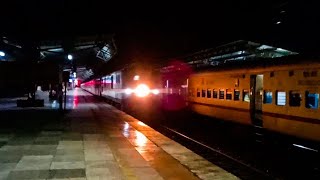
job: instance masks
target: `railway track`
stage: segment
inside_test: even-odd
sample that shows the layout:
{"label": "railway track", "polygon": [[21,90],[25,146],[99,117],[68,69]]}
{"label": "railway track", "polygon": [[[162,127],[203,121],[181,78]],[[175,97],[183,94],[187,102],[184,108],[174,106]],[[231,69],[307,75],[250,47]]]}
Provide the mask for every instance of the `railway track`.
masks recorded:
{"label": "railway track", "polygon": [[[206,131],[206,128],[201,128],[200,132],[195,128],[195,124],[191,125],[195,130],[194,132],[190,132],[188,128],[184,129],[182,128],[190,125],[184,124],[176,127],[172,126],[161,125],[157,130],[185,146],[215,164],[234,174],[242,179],[318,179],[320,176],[320,159],[318,150],[311,148],[294,144],[280,140],[277,142],[268,142],[269,138],[259,138],[264,142],[257,141],[253,129],[252,134],[252,139],[247,138],[223,137],[223,133],[226,137],[229,132],[222,130],[218,133],[210,133]],[[216,140],[213,136],[219,136],[220,133],[221,142],[212,142]],[[227,146],[223,141],[229,141]],[[243,139],[249,139],[247,143]],[[207,136],[211,137],[213,138],[203,138]],[[239,145],[229,145],[234,143]],[[243,143],[242,147],[238,146]],[[154,128],[158,128],[155,125]]]}
{"label": "railway track", "polygon": [[161,126],[161,132],[195,152],[209,161],[230,172],[242,179],[273,179],[276,177],[273,177],[267,173],[252,166],[251,165],[233,157],[225,153],[218,149],[212,147],[204,143],[194,139],[192,137],[188,136],[166,126]]}

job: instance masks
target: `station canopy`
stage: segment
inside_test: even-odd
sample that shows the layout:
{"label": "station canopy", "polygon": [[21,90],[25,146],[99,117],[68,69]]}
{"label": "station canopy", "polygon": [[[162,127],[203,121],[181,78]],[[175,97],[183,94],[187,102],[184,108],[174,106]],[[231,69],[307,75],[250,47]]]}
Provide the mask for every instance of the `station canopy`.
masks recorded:
{"label": "station canopy", "polygon": [[50,64],[55,63],[62,67],[64,71],[77,72],[79,79],[87,79],[94,75],[95,67],[100,66],[96,64],[106,63],[112,59],[112,58],[117,52],[116,46],[114,42],[113,35],[107,34],[108,35],[81,36],[59,39],[60,38],[33,40],[18,39],[7,37],[0,37],[0,52],[1,50],[0,64],[21,64],[25,63],[29,65],[32,64]]}
{"label": "station canopy", "polygon": [[274,58],[299,54],[282,48],[276,47],[271,46],[258,43],[249,41],[240,40],[238,41],[232,42],[215,48],[205,49],[185,56],[181,58],[185,60],[188,64],[194,67],[203,67],[214,66],[226,63],[232,61],[256,60],[263,58]]}

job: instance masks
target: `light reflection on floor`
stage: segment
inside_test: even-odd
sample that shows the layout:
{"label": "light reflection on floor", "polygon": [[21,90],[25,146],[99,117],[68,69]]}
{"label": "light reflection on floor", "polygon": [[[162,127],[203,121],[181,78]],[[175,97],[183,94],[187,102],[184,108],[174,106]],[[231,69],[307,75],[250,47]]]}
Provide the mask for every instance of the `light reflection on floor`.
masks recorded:
{"label": "light reflection on floor", "polygon": [[73,101],[73,109],[77,108],[79,103],[79,101],[78,96],[74,96]]}
{"label": "light reflection on floor", "polygon": [[[130,139],[130,141],[135,147],[138,151],[145,151],[143,150],[147,149],[147,144],[148,140],[145,135],[138,131],[130,127],[129,123],[125,122],[123,126],[122,133],[126,138]],[[144,126],[146,126],[145,123]]]}
{"label": "light reflection on floor", "polygon": [[130,135],[129,130],[129,124],[126,122],[125,122],[123,130],[123,134],[127,139]]}
{"label": "light reflection on floor", "polygon": [[[76,89],[68,91],[67,94],[70,98],[66,99],[68,100],[67,105],[70,104],[72,109],[76,109],[89,108],[96,105],[97,102],[92,100],[92,95],[80,89],[76,88]],[[121,129],[122,129],[122,133],[125,137],[130,139],[136,148],[143,151],[147,148],[148,140],[145,135],[138,131],[130,127],[129,123],[125,122],[124,123]],[[138,121],[138,125],[143,127],[148,126],[142,122]]]}
{"label": "light reflection on floor", "polygon": [[135,143],[137,146],[137,147],[141,148],[145,147],[148,139],[140,132],[139,131],[135,131],[136,138],[135,139]]}

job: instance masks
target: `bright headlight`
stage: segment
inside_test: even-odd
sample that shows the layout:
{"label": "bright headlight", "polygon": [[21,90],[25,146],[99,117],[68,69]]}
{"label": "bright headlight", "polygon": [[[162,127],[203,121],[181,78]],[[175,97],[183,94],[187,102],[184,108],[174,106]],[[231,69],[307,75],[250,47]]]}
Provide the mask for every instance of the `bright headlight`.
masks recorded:
{"label": "bright headlight", "polygon": [[135,90],[135,94],[139,97],[144,97],[148,95],[149,95],[150,91],[149,87],[148,86],[144,84],[141,84],[137,86]]}

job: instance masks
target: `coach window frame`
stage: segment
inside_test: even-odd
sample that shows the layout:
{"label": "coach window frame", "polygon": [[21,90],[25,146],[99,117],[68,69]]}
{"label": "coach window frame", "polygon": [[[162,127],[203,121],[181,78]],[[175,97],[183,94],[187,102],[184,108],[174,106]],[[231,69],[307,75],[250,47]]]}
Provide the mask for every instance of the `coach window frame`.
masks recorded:
{"label": "coach window frame", "polygon": [[218,99],[218,95],[219,93],[218,89],[213,89],[213,93],[212,98],[214,99]]}
{"label": "coach window frame", "polygon": [[301,105],[302,99],[302,95],[300,91],[296,90],[290,90],[289,93],[289,106],[292,107],[300,107]]}
{"label": "coach window frame", "polygon": [[201,92],[201,97],[204,98],[206,97],[206,89],[202,89]]}
{"label": "coach window frame", "polygon": [[226,100],[232,100],[233,98],[233,96],[232,89],[226,89],[225,96]]}
{"label": "coach window frame", "polygon": [[[271,90],[264,90],[263,99],[263,103],[266,104],[272,104],[273,102],[273,91]],[[271,99],[270,97],[271,94]]]}
{"label": "coach window frame", "polygon": [[209,87],[207,90],[207,98],[211,98],[212,96],[212,91]]}
{"label": "coach window frame", "polygon": [[250,90],[248,89],[243,89],[242,92],[242,101],[245,102],[249,103],[250,101]]}
{"label": "coach window frame", "polygon": [[[219,97],[218,95],[219,99],[225,99],[225,89],[219,89]],[[223,92],[223,98],[222,98],[221,94],[222,96],[221,92]]]}
{"label": "coach window frame", "polygon": [[[234,101],[240,101],[241,98],[241,91],[239,89],[234,89],[234,98],[233,99]],[[238,92],[236,93],[236,92]],[[237,95],[236,94],[237,94]]]}
{"label": "coach window frame", "polygon": [[196,93],[197,97],[201,97],[200,94],[201,96],[200,88],[197,88],[197,95]]}
{"label": "coach window frame", "polygon": [[[278,106],[286,106],[287,104],[287,94],[285,90],[276,90],[276,96],[275,98],[277,107]],[[284,100],[283,102],[283,98],[284,96]],[[282,99],[279,98],[283,97],[282,98]],[[281,92],[281,97],[280,95]],[[279,101],[280,100],[282,101]]]}
{"label": "coach window frame", "polygon": [[[312,91],[307,90],[306,92],[305,90],[305,106],[307,109],[311,109],[316,110],[319,108],[319,93]],[[311,95],[309,94],[314,95],[314,105],[312,105],[308,102],[311,100],[312,96],[309,96]]]}

